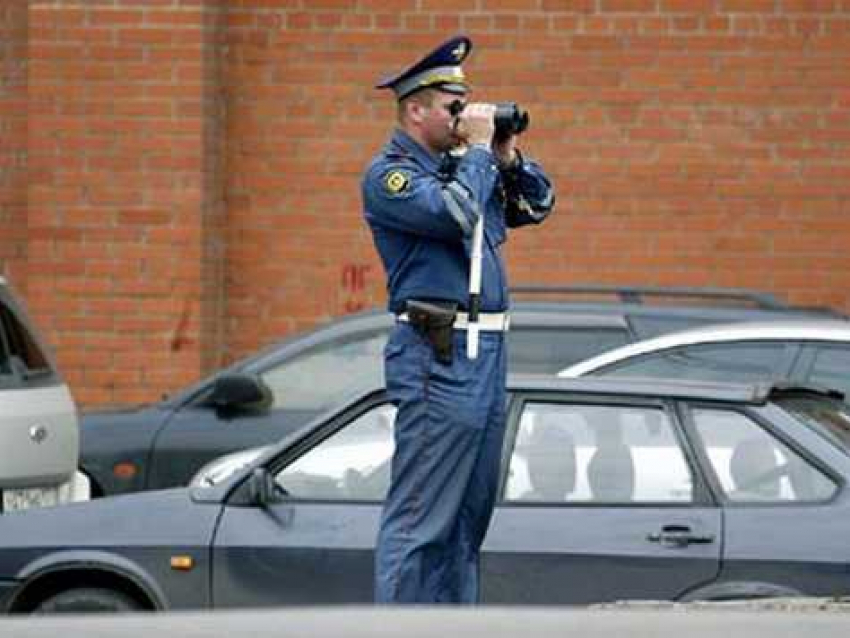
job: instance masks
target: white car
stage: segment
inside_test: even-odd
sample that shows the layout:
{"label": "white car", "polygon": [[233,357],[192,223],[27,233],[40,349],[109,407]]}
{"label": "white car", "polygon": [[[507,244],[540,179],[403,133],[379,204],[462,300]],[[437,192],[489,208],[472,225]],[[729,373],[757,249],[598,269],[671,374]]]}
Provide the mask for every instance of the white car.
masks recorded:
{"label": "white car", "polygon": [[35,507],[89,499],[89,484],[87,478],[77,470],[79,455],[79,431],[77,409],[69,389],[60,376],[54,362],[40,340],[20,301],[4,278],[0,277],[0,494],[0,509],[3,513]]}
{"label": "white car", "polygon": [[600,376],[619,376],[729,381],[789,380],[798,383],[813,384],[838,390],[850,398],[850,322],[842,320],[800,320],[794,321],[750,322],[714,325],[677,332],[616,348],[567,367],[559,373],[559,377]]}

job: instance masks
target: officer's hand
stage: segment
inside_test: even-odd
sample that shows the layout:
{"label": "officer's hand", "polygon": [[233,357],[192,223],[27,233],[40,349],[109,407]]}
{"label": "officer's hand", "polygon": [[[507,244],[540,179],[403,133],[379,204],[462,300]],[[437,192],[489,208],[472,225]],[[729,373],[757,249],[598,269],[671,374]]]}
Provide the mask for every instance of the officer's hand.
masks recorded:
{"label": "officer's hand", "polygon": [[499,163],[503,168],[509,168],[514,166],[518,159],[516,149],[517,135],[511,135],[505,139],[496,139],[493,143],[493,151],[496,156]]}
{"label": "officer's hand", "polygon": [[495,105],[483,103],[469,103],[459,115],[456,133],[470,145],[477,144],[483,144],[489,147],[492,141],[494,130],[494,123]]}

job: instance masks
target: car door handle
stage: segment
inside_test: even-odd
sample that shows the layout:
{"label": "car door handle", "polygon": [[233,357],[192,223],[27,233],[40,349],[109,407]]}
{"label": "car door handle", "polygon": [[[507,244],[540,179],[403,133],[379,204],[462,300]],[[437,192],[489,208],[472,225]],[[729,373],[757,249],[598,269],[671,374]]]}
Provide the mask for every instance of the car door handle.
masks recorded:
{"label": "car door handle", "polygon": [[662,528],[660,532],[651,533],[647,536],[647,540],[651,542],[656,542],[676,547],[684,547],[693,544],[709,544],[714,542],[715,538],[714,534],[697,534],[693,532],[689,526],[668,525]]}

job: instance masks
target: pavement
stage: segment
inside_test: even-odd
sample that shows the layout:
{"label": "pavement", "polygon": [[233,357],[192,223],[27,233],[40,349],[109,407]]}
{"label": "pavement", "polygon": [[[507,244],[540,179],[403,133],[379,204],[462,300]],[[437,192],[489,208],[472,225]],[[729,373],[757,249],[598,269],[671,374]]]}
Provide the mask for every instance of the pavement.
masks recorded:
{"label": "pavement", "polygon": [[635,603],[606,605],[593,608],[537,608],[521,607],[429,608],[325,607],[202,612],[90,616],[9,617],[0,619],[0,638],[54,638],[58,635],[83,636],[87,638],[214,638],[218,637],[283,638],[443,638],[457,636],[468,638],[620,637],[637,638],[684,636],[691,638],[800,638],[807,635],[822,638],[846,638],[850,624],[850,602],[821,600],[784,600],[761,604],[743,603],[701,604]]}

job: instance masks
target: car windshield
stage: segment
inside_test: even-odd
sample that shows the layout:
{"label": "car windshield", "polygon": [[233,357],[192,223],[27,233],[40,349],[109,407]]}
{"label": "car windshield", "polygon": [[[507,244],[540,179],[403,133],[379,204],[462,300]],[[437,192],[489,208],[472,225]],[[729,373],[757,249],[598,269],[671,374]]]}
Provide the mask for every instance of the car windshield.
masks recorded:
{"label": "car windshield", "polygon": [[809,397],[782,398],[776,402],[830,441],[845,454],[850,456],[850,406],[840,400]]}

